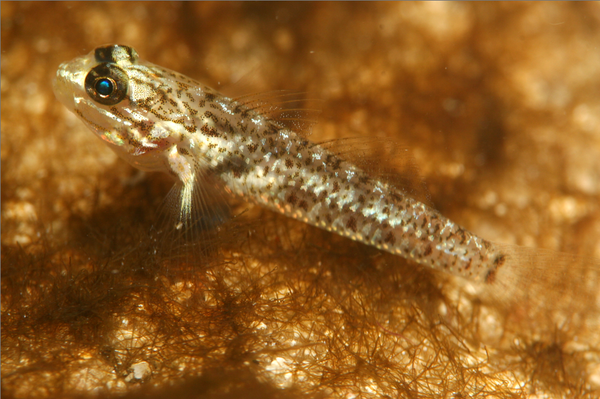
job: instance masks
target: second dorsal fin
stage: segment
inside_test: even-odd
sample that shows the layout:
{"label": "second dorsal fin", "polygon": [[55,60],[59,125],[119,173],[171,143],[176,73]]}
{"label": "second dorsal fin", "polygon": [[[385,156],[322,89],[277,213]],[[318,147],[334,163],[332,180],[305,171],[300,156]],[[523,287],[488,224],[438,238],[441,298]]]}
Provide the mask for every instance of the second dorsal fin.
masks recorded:
{"label": "second dorsal fin", "polygon": [[387,183],[391,185],[408,196],[433,208],[431,197],[426,185],[421,176],[415,160],[409,148],[401,144],[385,138],[361,137],[337,139],[321,143],[319,145],[346,161],[358,167],[374,178]]}

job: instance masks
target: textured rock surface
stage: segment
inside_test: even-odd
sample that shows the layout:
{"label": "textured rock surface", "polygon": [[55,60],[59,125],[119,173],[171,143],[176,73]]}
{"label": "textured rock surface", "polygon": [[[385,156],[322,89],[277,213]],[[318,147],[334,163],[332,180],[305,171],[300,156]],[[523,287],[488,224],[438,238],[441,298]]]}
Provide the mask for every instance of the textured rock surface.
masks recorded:
{"label": "textured rock surface", "polygon": [[422,3],[382,4],[2,3],[1,147],[2,167],[2,394],[14,397],[60,397],[98,393],[165,396],[203,394],[209,397],[279,397],[319,396],[350,397],[443,396],[506,397],[536,395],[598,397],[600,387],[597,317],[582,316],[588,324],[564,323],[546,334],[532,333],[536,320],[516,321],[489,307],[478,308],[465,299],[457,299],[456,282],[352,242],[248,206],[242,220],[214,236],[220,256],[210,251],[195,264],[154,254],[146,233],[170,183],[161,176],[148,176],[135,184],[136,172],[109,151],[55,99],[50,86],[58,64],[112,41],[132,46],[146,59],[237,94],[282,89],[299,90],[322,100],[322,116],[311,137],[315,142],[359,135],[392,140],[410,148],[437,209],[457,222],[492,241],[551,249],[600,258],[600,9],[599,3],[505,4]]}

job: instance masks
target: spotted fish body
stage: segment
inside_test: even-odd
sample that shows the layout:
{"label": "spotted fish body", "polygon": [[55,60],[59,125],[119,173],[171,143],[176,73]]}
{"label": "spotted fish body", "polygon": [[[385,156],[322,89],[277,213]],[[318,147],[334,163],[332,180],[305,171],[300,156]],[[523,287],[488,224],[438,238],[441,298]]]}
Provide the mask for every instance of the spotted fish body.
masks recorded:
{"label": "spotted fish body", "polygon": [[272,118],[251,103],[228,98],[190,78],[139,59],[136,51],[127,46],[111,45],[97,48],[89,54],[60,66],[54,84],[56,96],[121,157],[141,170],[169,172],[181,184],[179,223],[187,224],[193,215],[194,196],[202,195],[201,179],[207,176],[220,180],[229,192],[285,215],[353,239],[428,266],[476,281],[491,281],[497,268],[505,262],[506,256],[497,246],[465,230],[429,207],[409,197],[391,185],[371,176],[327,149],[309,141]]}

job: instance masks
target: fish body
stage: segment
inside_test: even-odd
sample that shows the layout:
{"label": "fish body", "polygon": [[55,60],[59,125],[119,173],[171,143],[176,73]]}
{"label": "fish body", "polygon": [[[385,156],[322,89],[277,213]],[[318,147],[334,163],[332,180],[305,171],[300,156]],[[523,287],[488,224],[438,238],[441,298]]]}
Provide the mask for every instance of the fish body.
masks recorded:
{"label": "fish body", "polygon": [[209,198],[201,183],[207,178],[219,180],[228,192],[290,217],[412,260],[421,264],[475,281],[493,281],[496,270],[506,262],[508,256],[500,247],[469,232],[426,205],[415,200],[394,186],[371,175],[323,146],[311,142],[266,113],[255,102],[229,98],[206,86],[181,74],[141,60],[134,49],[120,45],[98,47],[88,55],[63,64],[58,69],[54,87],[57,97],[122,158],[140,170],[167,172],[175,178],[180,188],[178,224],[183,225],[191,222],[198,206],[203,207]]}

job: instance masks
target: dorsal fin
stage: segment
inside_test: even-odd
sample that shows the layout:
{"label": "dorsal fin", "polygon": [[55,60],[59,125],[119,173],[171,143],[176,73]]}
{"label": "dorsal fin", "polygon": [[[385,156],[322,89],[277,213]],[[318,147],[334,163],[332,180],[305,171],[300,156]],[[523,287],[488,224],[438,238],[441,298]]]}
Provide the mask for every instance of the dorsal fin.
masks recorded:
{"label": "dorsal fin", "polygon": [[320,106],[321,100],[316,99],[306,98],[307,93],[287,90],[276,90],[246,95],[234,98],[233,100],[242,105],[248,108],[279,123],[281,126],[289,129],[304,137],[309,136],[312,132],[312,128],[318,121],[318,117],[321,112]]}
{"label": "dorsal fin", "polygon": [[385,138],[361,137],[337,139],[321,143],[319,145],[343,159],[363,170],[372,177],[387,183],[414,199],[423,203],[433,208],[430,194],[425,183],[420,174],[415,160],[408,147]]}

